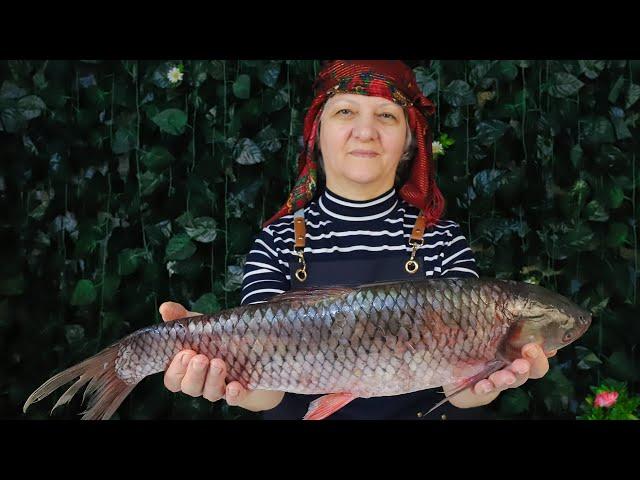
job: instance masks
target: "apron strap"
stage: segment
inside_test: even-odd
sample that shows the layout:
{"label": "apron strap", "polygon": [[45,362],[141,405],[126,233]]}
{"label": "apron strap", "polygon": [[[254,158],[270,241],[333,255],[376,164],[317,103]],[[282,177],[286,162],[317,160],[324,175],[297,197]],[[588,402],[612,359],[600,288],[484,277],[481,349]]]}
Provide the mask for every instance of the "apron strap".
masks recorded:
{"label": "apron strap", "polygon": [[297,269],[295,273],[296,278],[301,282],[305,281],[307,277],[306,268],[306,264],[304,258],[304,251],[306,236],[306,229],[304,217],[304,208],[301,208],[294,213],[294,254],[299,257],[300,268]]}
{"label": "apron strap", "polygon": [[405,264],[405,269],[408,273],[413,274],[417,272],[419,268],[419,263],[414,260],[418,248],[424,244],[424,233],[426,222],[422,209],[418,215],[412,231],[409,243],[412,247],[412,251],[410,259]]}

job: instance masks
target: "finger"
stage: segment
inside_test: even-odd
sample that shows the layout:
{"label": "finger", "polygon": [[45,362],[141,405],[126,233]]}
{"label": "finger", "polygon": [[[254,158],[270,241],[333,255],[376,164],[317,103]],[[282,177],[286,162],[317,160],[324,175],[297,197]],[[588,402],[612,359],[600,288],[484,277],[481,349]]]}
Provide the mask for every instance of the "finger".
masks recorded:
{"label": "finger", "polygon": [[243,402],[246,398],[248,392],[239,382],[235,381],[229,383],[226,388],[225,398],[228,404],[234,406],[238,405]]}
{"label": "finger", "polygon": [[174,302],[165,302],[160,305],[159,310],[162,317],[163,321],[169,321],[181,318],[184,318],[188,316],[188,312],[181,304]]}
{"label": "finger", "polygon": [[523,357],[529,361],[531,365],[530,370],[529,378],[534,379],[542,378],[549,371],[549,364],[546,356],[540,346],[536,344],[527,344],[522,348]]}
{"label": "finger", "polygon": [[496,390],[501,391],[507,388],[511,388],[511,386],[515,383],[516,379],[515,375],[507,369],[502,369],[490,375],[489,379],[494,385]]}
{"label": "finger", "polygon": [[485,379],[480,381],[474,386],[473,391],[476,395],[485,395],[494,391],[496,386],[489,380]]}
{"label": "finger", "polygon": [[181,389],[181,384],[184,376],[187,370],[187,367],[190,361],[196,354],[194,351],[188,350],[184,350],[176,355],[166,371],[164,378],[164,384],[166,388],[173,392],[179,392]]}
{"label": "finger", "polygon": [[511,388],[516,388],[524,384],[529,378],[530,368],[530,364],[527,360],[523,359],[516,359],[508,368],[514,375],[516,379],[514,383],[508,387]]}
{"label": "finger", "polygon": [[214,402],[218,400],[224,396],[226,386],[225,382],[226,372],[226,365],[224,361],[220,359],[214,359],[210,361],[209,370],[207,374],[203,390],[202,396],[209,401]]}
{"label": "finger", "polygon": [[202,395],[205,379],[209,365],[209,359],[204,355],[196,355],[191,360],[188,365],[186,373],[181,383],[181,389],[183,393],[193,397],[197,397]]}

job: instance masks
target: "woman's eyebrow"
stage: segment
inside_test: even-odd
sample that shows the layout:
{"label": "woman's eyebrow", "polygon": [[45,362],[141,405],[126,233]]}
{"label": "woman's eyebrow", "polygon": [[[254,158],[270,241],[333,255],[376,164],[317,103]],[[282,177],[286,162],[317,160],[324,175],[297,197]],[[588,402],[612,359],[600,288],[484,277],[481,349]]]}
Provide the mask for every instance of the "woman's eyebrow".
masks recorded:
{"label": "woman's eyebrow", "polygon": [[[332,108],[336,106],[338,106],[342,104],[347,103],[351,105],[360,106],[360,105],[361,104],[356,101],[348,99],[337,99],[330,107]],[[393,103],[383,102],[381,102],[374,105],[375,108],[394,108],[397,106]]]}

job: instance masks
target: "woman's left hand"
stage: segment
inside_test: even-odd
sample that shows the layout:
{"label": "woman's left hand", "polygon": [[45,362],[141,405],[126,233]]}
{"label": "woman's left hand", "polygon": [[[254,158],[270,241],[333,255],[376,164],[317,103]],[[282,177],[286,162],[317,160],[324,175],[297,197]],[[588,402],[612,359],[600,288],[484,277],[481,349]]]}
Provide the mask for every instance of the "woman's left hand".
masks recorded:
{"label": "woman's left hand", "polygon": [[[522,346],[522,357],[515,360],[507,367],[492,374],[486,379],[480,381],[474,386],[466,389],[453,397],[449,400],[451,404],[459,408],[471,408],[489,404],[498,397],[501,392],[507,389],[519,387],[529,379],[540,379],[549,371],[549,364],[547,358],[555,355],[558,351],[552,351],[546,354],[538,344],[532,343]],[[443,387],[444,392],[447,397],[455,390],[455,385],[448,385]]]}

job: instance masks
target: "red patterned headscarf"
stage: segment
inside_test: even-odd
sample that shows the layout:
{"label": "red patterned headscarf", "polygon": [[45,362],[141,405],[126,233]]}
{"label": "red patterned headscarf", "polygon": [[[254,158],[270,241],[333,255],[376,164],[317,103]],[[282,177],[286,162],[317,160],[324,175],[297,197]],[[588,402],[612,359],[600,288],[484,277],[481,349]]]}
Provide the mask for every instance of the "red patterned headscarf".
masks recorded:
{"label": "red patterned headscarf", "polygon": [[384,97],[404,107],[408,113],[409,125],[416,140],[417,150],[413,163],[409,180],[400,188],[399,194],[402,199],[422,210],[429,226],[436,222],[441,216],[444,209],[444,199],[436,184],[432,161],[432,148],[428,123],[426,117],[434,113],[434,104],[423,95],[417,84],[413,71],[401,61],[375,60],[336,60],[328,63],[319,74],[313,85],[315,97],[305,117],[303,136],[304,145],[298,159],[298,177],[286,204],[271,218],[262,225],[267,226],[283,216],[290,214],[307,205],[316,191],[317,163],[313,155],[320,118],[320,112],[327,99],[338,93],[348,93]]}

